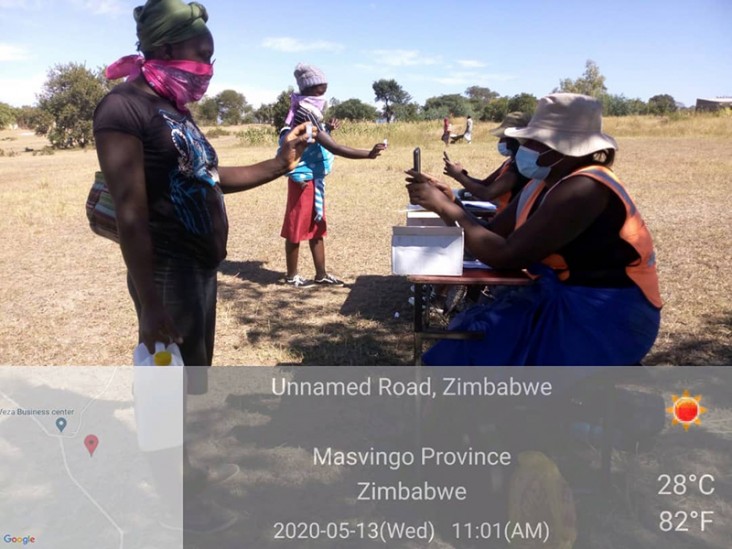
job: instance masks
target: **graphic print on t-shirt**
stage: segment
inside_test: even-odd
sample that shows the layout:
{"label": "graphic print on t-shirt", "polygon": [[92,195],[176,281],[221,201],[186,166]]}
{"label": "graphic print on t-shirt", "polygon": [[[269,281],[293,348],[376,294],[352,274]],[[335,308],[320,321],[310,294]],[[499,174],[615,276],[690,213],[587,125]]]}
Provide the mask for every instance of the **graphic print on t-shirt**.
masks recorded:
{"label": "graphic print on t-shirt", "polygon": [[217,157],[215,151],[189,117],[178,121],[172,115],[161,110],[160,114],[171,129],[171,137],[179,154],[178,165],[169,175],[171,200],[177,217],[189,232],[195,234],[209,234],[212,230],[212,222],[207,206],[207,196],[219,179],[217,168]]}

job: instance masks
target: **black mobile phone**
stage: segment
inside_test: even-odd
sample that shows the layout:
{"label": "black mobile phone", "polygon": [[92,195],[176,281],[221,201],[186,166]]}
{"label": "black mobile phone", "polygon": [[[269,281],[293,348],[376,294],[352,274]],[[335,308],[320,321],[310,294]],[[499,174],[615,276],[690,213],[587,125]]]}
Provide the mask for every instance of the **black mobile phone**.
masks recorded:
{"label": "black mobile phone", "polygon": [[421,173],[421,149],[418,147],[414,149],[413,154],[413,170],[418,173]]}

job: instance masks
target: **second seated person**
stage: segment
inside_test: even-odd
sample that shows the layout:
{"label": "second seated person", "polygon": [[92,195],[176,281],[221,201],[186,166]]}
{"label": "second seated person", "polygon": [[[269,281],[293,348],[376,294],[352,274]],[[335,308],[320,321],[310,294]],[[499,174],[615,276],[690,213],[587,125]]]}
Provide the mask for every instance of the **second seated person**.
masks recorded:
{"label": "second seated person", "polygon": [[466,191],[480,200],[494,202],[497,207],[496,212],[500,213],[514,197],[518,195],[529,179],[521,174],[516,166],[515,157],[519,147],[518,140],[505,136],[505,129],[512,127],[522,128],[527,125],[531,117],[527,114],[516,111],[508,114],[499,127],[495,128],[489,132],[499,138],[497,146],[499,154],[507,158],[498,168],[484,179],[480,179],[470,176],[459,162],[452,162],[445,152],[444,159],[445,166],[443,173],[454,179],[464,187]]}

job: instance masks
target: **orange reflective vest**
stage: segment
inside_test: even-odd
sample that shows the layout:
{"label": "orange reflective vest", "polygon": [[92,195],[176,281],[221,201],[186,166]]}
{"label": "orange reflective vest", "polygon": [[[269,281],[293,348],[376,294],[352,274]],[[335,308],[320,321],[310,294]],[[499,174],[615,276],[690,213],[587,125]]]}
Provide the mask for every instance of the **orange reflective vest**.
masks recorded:
{"label": "orange reflective vest", "polygon": [[[619,233],[620,238],[632,246],[640,258],[625,268],[626,274],[641,290],[646,297],[654,306],[661,308],[662,304],[655,261],[655,254],[651,235],[623,184],[609,168],[594,166],[581,169],[560,180],[555,186],[568,179],[577,176],[589,177],[601,183],[611,190],[624,204],[626,212],[626,219]],[[515,227],[516,229],[525,223],[536,201],[546,187],[544,181],[532,180],[523,189],[517,206]],[[569,267],[561,254],[551,254],[541,262],[554,270],[560,280],[567,280],[569,276]]]}
{"label": "orange reflective vest", "polygon": [[[510,190],[491,201],[497,205],[496,214],[500,212],[507,207],[511,199],[511,192]],[[508,158],[498,169],[498,173],[494,181],[502,176],[509,171],[509,169],[512,159]]]}

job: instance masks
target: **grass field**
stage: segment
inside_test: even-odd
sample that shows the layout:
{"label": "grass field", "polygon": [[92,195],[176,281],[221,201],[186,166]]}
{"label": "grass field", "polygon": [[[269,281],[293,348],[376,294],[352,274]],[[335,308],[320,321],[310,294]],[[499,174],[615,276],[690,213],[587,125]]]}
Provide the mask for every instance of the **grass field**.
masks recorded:
{"label": "grass field", "polygon": [[[329,226],[326,249],[329,270],[349,282],[346,288],[295,289],[278,284],[284,272],[284,244],[279,235],[286,197],[285,178],[249,192],[226,196],[231,228],[227,259],[220,267],[215,365],[317,364],[321,365],[410,364],[412,348],[409,286],[404,279],[390,275],[390,226],[403,224],[407,199],[402,171],[410,166],[412,148],[422,146],[423,170],[440,174],[442,150],[440,122],[430,124],[346,125],[336,138],[352,146],[367,147],[388,137],[389,149],[376,161],[337,160],[328,182],[327,206]],[[92,234],[88,227],[83,206],[98,162],[94,150],[59,151],[52,155],[37,154],[48,143],[21,130],[0,131],[0,224],[4,248],[0,256],[0,363],[23,365],[128,365],[136,339],[136,319],[126,288],[124,263],[116,245]],[[732,364],[732,297],[731,258],[732,117],[642,118],[607,119],[605,130],[620,141],[615,170],[628,187],[655,238],[663,299],[662,331],[645,364]],[[274,152],[274,138],[250,129],[244,141],[233,133],[212,139],[223,165],[248,164],[270,157]],[[477,123],[472,145],[458,144],[450,147],[450,156],[476,175],[490,173],[501,161],[488,130],[496,124]],[[301,273],[311,277],[314,269],[306,245],[301,250]]]}

